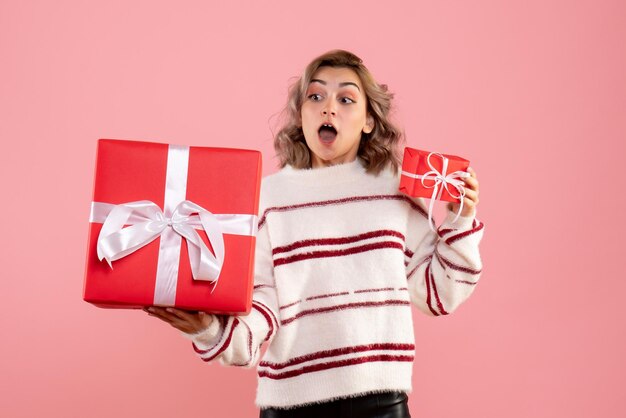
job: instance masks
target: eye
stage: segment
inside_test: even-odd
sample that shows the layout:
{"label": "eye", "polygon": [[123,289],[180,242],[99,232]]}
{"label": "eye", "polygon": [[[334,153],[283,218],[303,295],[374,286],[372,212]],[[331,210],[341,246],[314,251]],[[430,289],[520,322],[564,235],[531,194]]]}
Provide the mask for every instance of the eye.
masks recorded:
{"label": "eye", "polygon": [[307,96],[308,98],[314,101],[318,101],[320,100],[315,98],[317,97],[321,97],[322,96],[316,93],[312,94],[309,94],[311,95]]}
{"label": "eye", "polygon": [[348,97],[343,97],[342,100],[347,99],[345,100],[349,100],[347,101],[349,102],[343,101],[343,103],[355,103],[355,101]]}

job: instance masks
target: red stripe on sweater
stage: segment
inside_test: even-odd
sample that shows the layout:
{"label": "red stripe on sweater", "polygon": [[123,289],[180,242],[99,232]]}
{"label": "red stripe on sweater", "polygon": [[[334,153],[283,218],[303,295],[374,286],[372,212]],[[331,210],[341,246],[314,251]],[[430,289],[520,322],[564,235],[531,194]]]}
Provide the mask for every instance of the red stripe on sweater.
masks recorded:
{"label": "red stripe on sweater", "polygon": [[[194,343],[196,342],[192,342],[192,346],[195,352],[199,354],[205,354],[213,350],[217,347],[223,342],[228,330],[225,330],[222,334],[221,338],[214,344],[208,348],[206,349],[201,349]],[[224,321],[222,320],[222,316],[218,315],[217,317],[220,321],[220,327],[224,325]],[[231,327],[229,330],[232,331]],[[231,326],[232,328],[232,323]]]}
{"label": "red stripe on sweater", "polygon": [[325,363],[306,366],[299,369],[291,370],[286,372],[273,374],[265,371],[259,371],[258,373],[259,377],[264,377],[277,380],[289,378],[308,373],[331,369],[332,368],[342,367],[378,361],[386,361],[390,362],[395,361],[402,361],[411,362],[414,360],[414,356],[390,355],[382,354],[356,358],[348,359]]}
{"label": "red stripe on sweater", "polygon": [[[205,358],[201,357],[202,360],[206,362],[210,361],[223,352],[227,348],[231,341],[234,330],[237,326],[239,324],[239,320],[235,317],[229,331],[225,330],[225,334],[228,331],[228,337],[217,352],[210,356]],[[206,354],[210,350],[200,350],[194,345],[194,349],[200,354]]]}
{"label": "red stripe on sweater", "polygon": [[304,316],[328,312],[345,309],[349,309],[373,306],[383,307],[381,306],[404,305],[410,305],[410,301],[400,300],[384,300],[386,301],[381,301],[359,302],[337,305],[330,306],[302,311],[294,316],[281,321],[281,325],[286,325]]}
{"label": "red stripe on sweater", "polygon": [[428,256],[427,256],[416,265],[407,276],[407,279],[411,279],[410,278],[415,272],[423,263],[428,261],[432,259],[432,254]]}
{"label": "red stripe on sweater", "polygon": [[[458,230],[454,228],[449,228],[445,229],[437,230],[439,236],[443,238],[444,235],[451,232]],[[475,217],[472,222],[472,228],[475,228],[477,224],[477,221]]]}
{"label": "red stripe on sweater", "polygon": [[281,212],[313,207],[352,203],[356,203],[365,201],[382,200],[402,200],[409,204],[411,208],[417,211],[423,216],[427,218],[428,216],[425,210],[406,196],[401,194],[395,195],[381,195],[357,196],[339,199],[311,202],[307,202],[299,204],[286,206],[278,206],[267,208],[263,213],[258,223],[258,229],[260,230],[263,226],[265,224],[267,215],[272,212]]}
{"label": "red stripe on sweater", "polygon": [[438,260],[442,266],[447,266],[454,270],[455,270],[466,273],[476,275],[481,273],[482,269],[477,270],[455,264],[451,262],[451,261],[447,259],[437,251],[435,251]]}
{"label": "red stripe on sweater", "polygon": [[303,301],[301,299],[294,302],[279,307],[280,310],[285,309],[292,306],[297,304]]}
{"label": "red stripe on sweater", "polygon": [[310,239],[299,241],[283,246],[277,247],[273,249],[272,254],[277,254],[294,250],[294,249],[311,246],[334,245],[347,244],[364,240],[377,237],[390,236],[398,237],[404,241],[405,237],[399,232],[391,230],[377,230],[353,236],[328,238]]}
{"label": "red stripe on sweater", "polygon": [[485,224],[481,222],[478,226],[473,228],[473,229],[456,234],[446,239],[445,243],[449,245],[452,243],[456,241],[466,237],[479,231],[483,229],[484,225]]}
{"label": "red stripe on sweater", "polygon": [[392,287],[388,287],[386,288],[379,288],[367,289],[355,290],[354,293],[377,292],[382,291],[392,291],[396,289]]}
{"label": "red stripe on sweater", "polygon": [[264,317],[266,321],[268,324],[269,330],[264,341],[268,341],[271,336],[274,330],[274,327],[272,319],[268,313],[264,311],[265,310],[258,305],[257,305],[255,301],[252,302],[252,307],[259,311]]}
{"label": "red stripe on sweater", "polygon": [[473,282],[461,280],[455,280],[455,282],[469,285],[476,285],[477,283],[478,282]]}
{"label": "red stripe on sweater", "polygon": [[248,352],[249,358],[248,356],[248,361],[239,365],[248,365],[252,360],[252,334],[251,330],[249,326],[245,320],[241,320],[240,322],[247,328],[248,332]]}
{"label": "red stripe on sweater", "polygon": [[430,311],[432,312],[434,316],[439,316],[439,313],[434,310],[431,303],[430,279],[430,275],[429,272],[430,268],[430,264],[428,264],[425,270],[425,279],[427,291],[427,299],[426,301]]}
{"label": "red stripe on sweater", "polygon": [[[205,350],[199,349],[193,342],[192,345],[193,349],[198,353],[203,354],[213,349],[220,344],[220,343],[223,339],[223,333],[221,338],[214,344],[207,349]],[[220,329],[224,324],[224,316],[220,315],[216,315],[217,320],[220,322]]]}
{"label": "red stripe on sweater", "polygon": [[271,317],[273,321],[273,324],[272,329],[268,335],[265,340],[269,340],[272,336],[272,332],[274,333],[278,332],[279,324],[278,320],[275,315],[274,313],[269,307],[262,303],[258,301],[253,301],[254,304],[259,305],[259,307],[263,307],[266,311]]}
{"label": "red stripe on sweater", "polygon": [[254,355],[253,357],[252,350],[252,333],[250,328],[246,322],[242,320],[243,321],[239,321],[244,324],[246,327],[248,331],[248,353],[249,355],[248,360],[243,363],[232,363],[232,366],[241,367],[249,366],[251,363],[257,352],[259,348],[257,345],[254,351]]}
{"label": "red stripe on sweater", "polygon": [[271,315],[276,326],[276,329],[278,329],[279,325],[278,321],[274,313],[268,306],[263,303],[258,301],[254,301],[255,304],[259,305],[264,308],[265,308],[267,312]]}
{"label": "red stripe on sweater", "polygon": [[432,268],[429,269],[430,274],[429,274],[433,289],[437,305],[441,314],[445,315],[449,314],[444,309],[439,297],[434,279],[434,274],[433,276]]}
{"label": "red stripe on sweater", "polygon": [[308,297],[304,300],[312,300],[324,298],[339,296],[345,295],[349,295],[351,293],[349,292],[338,292],[340,293],[325,294],[314,296]]}
{"label": "red stripe on sweater", "polygon": [[448,228],[450,229],[445,229],[437,230],[439,236],[442,237],[446,234],[455,230],[456,229],[452,229]]}
{"label": "red stripe on sweater", "polygon": [[415,272],[418,268],[420,266],[417,266],[415,267],[411,270],[407,276],[407,279],[408,281]]}
{"label": "red stripe on sweater", "polygon": [[[305,299],[306,301],[332,297],[349,295],[351,293],[347,291],[345,292],[341,292],[329,294],[325,294],[312,296]],[[397,289],[391,287],[387,288],[383,288],[361,289],[353,291],[354,294],[359,293],[371,292],[388,291],[393,291]],[[296,301],[280,307],[279,309],[285,309],[295,305],[302,302],[302,299]],[[409,290],[406,288],[398,288],[399,291],[404,290]]]}
{"label": "red stripe on sweater", "polygon": [[350,255],[379,249],[392,248],[403,250],[404,248],[402,244],[395,242],[378,242],[350,248],[342,250],[328,250],[316,251],[292,255],[288,257],[280,258],[274,260],[274,267],[304,260],[317,258],[336,257]]}
{"label": "red stripe on sweater", "polygon": [[274,363],[263,361],[259,364],[259,367],[267,367],[275,370],[279,370],[291,366],[323,358],[337,357],[337,356],[360,352],[380,350],[398,350],[400,351],[415,350],[415,344],[387,343],[375,343],[373,344],[342,347],[333,349],[320,351],[290,359],[288,361],[280,363]]}
{"label": "red stripe on sweater", "polygon": [[254,289],[265,288],[274,288],[275,286],[264,284],[257,284],[259,285],[254,285]]}

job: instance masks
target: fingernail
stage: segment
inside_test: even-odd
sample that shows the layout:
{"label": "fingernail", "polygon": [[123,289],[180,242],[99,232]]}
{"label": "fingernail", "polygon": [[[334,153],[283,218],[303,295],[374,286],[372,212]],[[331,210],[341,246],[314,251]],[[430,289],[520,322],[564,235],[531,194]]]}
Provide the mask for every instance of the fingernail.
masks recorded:
{"label": "fingernail", "polygon": [[167,308],[165,309],[166,311],[171,313],[172,311],[172,309],[171,308]]}

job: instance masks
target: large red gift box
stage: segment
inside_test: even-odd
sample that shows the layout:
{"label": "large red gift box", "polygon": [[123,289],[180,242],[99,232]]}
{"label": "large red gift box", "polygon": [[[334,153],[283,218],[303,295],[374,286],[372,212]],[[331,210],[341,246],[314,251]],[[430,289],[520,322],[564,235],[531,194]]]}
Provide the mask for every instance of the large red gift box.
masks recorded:
{"label": "large red gift box", "polygon": [[[455,188],[452,184],[463,184],[462,178],[468,176],[469,161],[458,156],[427,151],[406,147],[402,164],[402,173],[400,181],[399,190],[407,195],[415,197],[421,197],[459,203],[459,198],[454,196],[460,196],[459,189]],[[444,177],[448,182],[448,189],[443,184]],[[452,196],[447,189],[452,190]]]}
{"label": "large red gift box", "polygon": [[[93,198],[91,210],[83,297],[85,301],[104,308],[139,308],[147,306],[173,306],[183,309],[229,314],[246,314],[250,312],[252,298],[255,248],[261,173],[261,155],[259,151],[225,148],[193,147],[138,141],[100,139],[98,143]],[[129,251],[118,251],[116,257],[101,259],[99,251],[104,253],[119,246],[129,246],[137,240],[137,228],[143,234],[156,234],[156,238]],[[123,218],[117,231],[110,236],[100,235],[104,223],[109,222],[107,229],[114,228],[113,213]],[[113,244],[106,244],[107,240],[115,238],[117,233],[120,238]],[[142,207],[144,212],[132,211],[133,207]]]}

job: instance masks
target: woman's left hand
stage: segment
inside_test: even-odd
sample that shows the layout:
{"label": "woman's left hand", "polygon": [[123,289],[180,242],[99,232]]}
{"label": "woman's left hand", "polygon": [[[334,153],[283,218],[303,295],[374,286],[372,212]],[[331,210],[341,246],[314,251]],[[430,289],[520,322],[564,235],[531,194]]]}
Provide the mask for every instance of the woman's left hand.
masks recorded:
{"label": "woman's left hand", "polygon": [[[474,216],[476,212],[476,207],[479,202],[478,193],[479,195],[479,183],[475,171],[470,166],[468,169],[470,176],[463,179],[465,183],[465,196],[463,204],[463,209],[460,215],[464,217]],[[460,203],[453,203],[451,202],[447,204],[449,210],[455,213],[459,210]]]}

